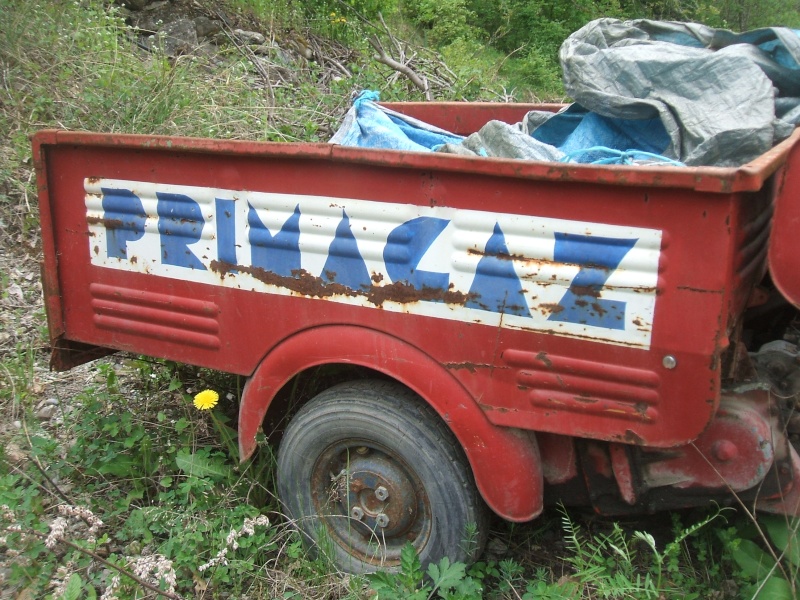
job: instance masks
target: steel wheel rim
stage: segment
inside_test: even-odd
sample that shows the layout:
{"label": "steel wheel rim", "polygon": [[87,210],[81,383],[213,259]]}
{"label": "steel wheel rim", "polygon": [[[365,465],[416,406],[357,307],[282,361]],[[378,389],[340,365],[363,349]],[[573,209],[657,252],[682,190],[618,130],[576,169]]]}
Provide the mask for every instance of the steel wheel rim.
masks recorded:
{"label": "steel wheel rim", "polygon": [[322,521],[331,540],[352,556],[366,563],[383,566],[399,566],[402,547],[410,542],[419,554],[430,539],[432,528],[432,515],[430,503],[421,480],[408,463],[384,446],[370,441],[351,439],[331,445],[319,456],[312,470],[311,481],[311,494],[314,511]]}

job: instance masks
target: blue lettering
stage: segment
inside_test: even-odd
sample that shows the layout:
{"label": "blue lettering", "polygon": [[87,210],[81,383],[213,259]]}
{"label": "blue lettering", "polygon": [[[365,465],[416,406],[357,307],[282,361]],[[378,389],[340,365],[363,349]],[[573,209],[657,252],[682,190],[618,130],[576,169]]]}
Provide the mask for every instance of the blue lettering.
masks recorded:
{"label": "blue lettering", "polygon": [[107,257],[127,259],[127,243],[141,239],[144,235],[146,215],[140,198],[134,194],[130,190],[101,188],[103,194],[102,203],[107,240]]}
{"label": "blue lettering", "polygon": [[188,196],[174,193],[155,192],[158,199],[157,210],[159,216],[158,229],[160,236],[162,256],[162,263],[177,266],[202,270],[207,269],[194,253],[187,246],[200,240],[204,223],[204,219],[199,204]]}
{"label": "blue lettering", "polygon": [[293,214],[286,220],[277,234],[273,236],[260,220],[255,209],[249,204],[248,223],[250,227],[249,234],[249,240],[251,247],[251,265],[286,277],[292,277],[301,267],[301,258],[299,244],[300,231],[299,226],[301,215],[299,205],[295,207]]}
{"label": "blue lettering", "polygon": [[625,315],[626,303],[599,298],[606,281],[638,240],[600,237],[562,233],[555,233],[554,258],[556,262],[576,264],[580,266],[580,270],[559,303],[561,310],[551,314],[548,320],[596,326],[611,329],[625,330]]}
{"label": "blue lettering", "polygon": [[346,286],[354,290],[368,289],[372,286],[369,274],[363,259],[358,249],[356,240],[351,230],[349,218],[343,209],[343,216],[337,227],[335,236],[329,248],[328,256],[320,278],[327,283],[338,283]]}
{"label": "blue lettering", "polygon": [[500,226],[496,223],[492,235],[486,245],[484,255],[480,260],[476,269],[476,274],[469,292],[470,299],[466,303],[467,307],[508,314],[512,314],[525,317],[531,317],[530,311],[525,298],[521,283],[514,269],[513,262],[506,246],[505,238]]}
{"label": "blue lettering", "polygon": [[418,289],[431,288],[447,290],[449,283],[449,274],[417,270],[417,266],[434,241],[449,224],[449,220],[430,217],[418,217],[402,224],[397,227],[389,234],[383,255],[388,275],[393,282],[404,282]]}
{"label": "blue lettering", "polygon": [[217,255],[219,261],[230,264],[237,264],[237,258],[235,238],[235,202],[231,199],[227,199],[215,198],[215,204],[217,247]]}

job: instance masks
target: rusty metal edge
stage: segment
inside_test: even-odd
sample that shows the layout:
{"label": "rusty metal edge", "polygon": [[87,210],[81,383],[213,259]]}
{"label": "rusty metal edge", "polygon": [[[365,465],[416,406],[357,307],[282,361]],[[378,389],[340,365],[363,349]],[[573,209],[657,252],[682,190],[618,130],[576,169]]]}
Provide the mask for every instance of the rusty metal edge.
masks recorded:
{"label": "rusty metal edge", "polygon": [[467,157],[445,154],[348,147],[321,143],[248,141],[133,134],[116,134],[46,130],[35,134],[42,144],[68,144],[126,148],[143,148],[161,151],[175,151],[304,159],[351,163],[387,168],[408,168],[449,172],[477,174],[486,176],[554,182],[571,182],[605,185],[690,189],[703,192],[724,193],[758,191],[764,183],[785,161],[791,148],[800,140],[800,130],[753,161],[740,167],[700,167],[593,165],[570,164],[497,158]]}
{"label": "rusty metal edge", "polygon": [[42,248],[43,258],[40,264],[43,295],[51,344],[55,347],[56,342],[65,332],[58,271],[58,261],[55,246],[55,231],[52,216],[48,177],[46,166],[46,146],[56,144],[56,131],[42,131],[34,135],[32,139],[32,155],[37,181],[37,189],[42,237]]}

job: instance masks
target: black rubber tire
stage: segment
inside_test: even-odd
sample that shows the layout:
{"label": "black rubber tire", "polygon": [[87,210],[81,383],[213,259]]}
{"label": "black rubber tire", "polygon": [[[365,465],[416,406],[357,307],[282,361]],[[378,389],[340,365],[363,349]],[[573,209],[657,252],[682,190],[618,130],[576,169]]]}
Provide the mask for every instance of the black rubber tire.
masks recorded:
{"label": "black rubber tire", "polygon": [[472,562],[482,551],[487,535],[488,511],[475,486],[469,465],[457,440],[436,413],[414,393],[395,382],[364,380],[337,385],[316,396],[293,417],[280,444],[277,468],[278,495],[313,551],[327,555],[339,569],[352,573],[364,573],[398,569],[401,549],[410,540],[424,565],[447,556],[453,561]]}

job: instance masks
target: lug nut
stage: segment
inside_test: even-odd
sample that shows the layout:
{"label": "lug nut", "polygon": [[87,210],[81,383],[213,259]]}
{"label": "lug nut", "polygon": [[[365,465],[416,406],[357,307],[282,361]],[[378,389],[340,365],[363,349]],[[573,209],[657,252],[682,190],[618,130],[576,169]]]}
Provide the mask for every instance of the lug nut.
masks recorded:
{"label": "lug nut", "polygon": [[386,501],[389,496],[388,490],[383,486],[378,486],[374,491],[375,497],[380,501]]}
{"label": "lug nut", "polygon": [[360,521],[362,520],[364,516],[364,512],[362,508],[361,508],[357,506],[351,509],[351,513],[350,513],[352,517],[353,518]]}
{"label": "lug nut", "polygon": [[376,523],[378,527],[384,528],[388,526],[389,524],[389,519],[387,515],[382,513],[376,517]]}

